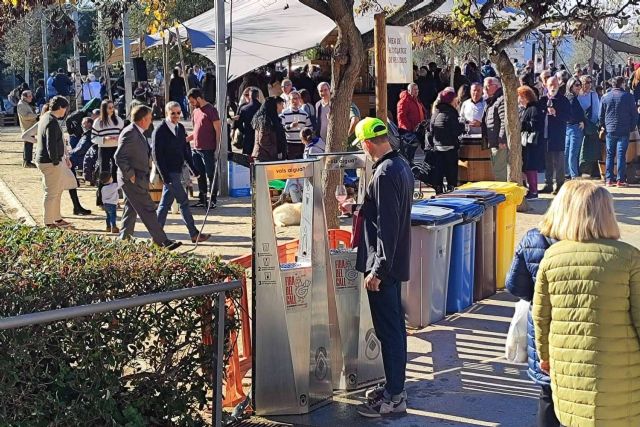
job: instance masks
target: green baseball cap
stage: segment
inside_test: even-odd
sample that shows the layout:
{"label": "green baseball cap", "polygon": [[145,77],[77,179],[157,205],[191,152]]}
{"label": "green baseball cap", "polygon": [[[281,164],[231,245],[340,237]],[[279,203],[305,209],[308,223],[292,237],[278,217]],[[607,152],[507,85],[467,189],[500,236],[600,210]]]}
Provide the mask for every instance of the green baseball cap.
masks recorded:
{"label": "green baseball cap", "polygon": [[378,118],[372,117],[366,117],[357,123],[355,130],[355,134],[356,138],[352,145],[355,146],[364,140],[371,139],[378,136],[385,135],[388,133],[387,127],[383,121]]}

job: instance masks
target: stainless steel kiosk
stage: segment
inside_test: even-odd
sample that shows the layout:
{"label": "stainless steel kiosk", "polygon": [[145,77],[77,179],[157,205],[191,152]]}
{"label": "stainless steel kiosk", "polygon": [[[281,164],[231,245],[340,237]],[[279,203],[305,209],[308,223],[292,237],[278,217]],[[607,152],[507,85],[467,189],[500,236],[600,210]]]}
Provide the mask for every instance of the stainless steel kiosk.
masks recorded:
{"label": "stainless steel kiosk", "polygon": [[[327,292],[329,279],[327,231],[321,184],[321,160],[311,159],[291,162],[256,163],[253,168],[253,316],[253,403],[257,415],[304,414],[330,401],[332,396],[332,382],[330,340]],[[300,231],[300,242],[297,263],[280,265],[268,183],[271,179],[303,179],[304,185]]]}
{"label": "stainless steel kiosk", "polygon": [[[330,250],[329,260],[332,280],[328,281],[329,313],[329,322],[331,330],[332,380],[334,389],[355,390],[384,380],[384,372],[381,353],[381,345],[374,332],[367,294],[364,288],[364,276],[355,270],[356,260],[356,249],[339,248]],[[363,152],[335,153],[314,156],[323,162],[324,170],[337,170],[354,169],[358,171],[360,176],[359,182],[358,201],[362,202],[371,174],[371,164]]]}

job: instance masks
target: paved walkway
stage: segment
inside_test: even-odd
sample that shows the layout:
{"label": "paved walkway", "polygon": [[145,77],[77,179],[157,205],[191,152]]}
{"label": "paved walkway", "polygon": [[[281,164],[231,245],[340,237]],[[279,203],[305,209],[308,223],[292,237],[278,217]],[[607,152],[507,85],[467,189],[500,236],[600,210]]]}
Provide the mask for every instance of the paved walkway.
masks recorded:
{"label": "paved walkway", "polygon": [[[354,407],[362,401],[362,393],[337,394],[333,403],[305,416],[275,417],[271,420],[302,426],[358,426],[363,425],[424,426],[491,426],[526,427],[535,425],[535,418],[538,389],[527,379],[524,365],[508,363],[503,359],[505,338],[513,311],[514,298],[502,291],[495,296],[472,307],[464,313],[454,315],[439,323],[418,331],[411,331],[409,339],[408,390],[410,398],[408,415],[400,419],[377,421],[364,420],[356,414]],[[38,223],[42,222],[42,188],[40,175],[37,169],[22,169],[21,164],[22,145],[18,140],[18,128],[0,128],[0,184],[0,207],[12,215],[20,214],[7,203],[7,189],[11,191],[22,206]],[[251,252],[251,204],[248,198],[223,198],[207,220],[205,231],[213,234],[212,240],[198,246],[196,254],[220,254],[224,260]],[[623,240],[640,247],[640,188],[612,189]],[[95,207],[95,188],[83,186],[78,190],[84,207],[94,210],[95,215],[87,217],[73,217],[69,196],[63,195],[63,215],[74,223],[80,231],[101,234],[104,227],[104,213]],[[550,202],[550,196],[529,203],[530,212],[517,214],[516,240],[537,224]],[[169,214],[166,230],[171,238],[182,240],[185,244],[183,251],[193,248],[179,215]],[[286,229],[278,229],[278,237],[284,241],[297,237],[297,226]],[[193,214],[198,225],[204,220],[204,210],[196,209]],[[138,223],[136,237],[148,238],[143,225]]]}

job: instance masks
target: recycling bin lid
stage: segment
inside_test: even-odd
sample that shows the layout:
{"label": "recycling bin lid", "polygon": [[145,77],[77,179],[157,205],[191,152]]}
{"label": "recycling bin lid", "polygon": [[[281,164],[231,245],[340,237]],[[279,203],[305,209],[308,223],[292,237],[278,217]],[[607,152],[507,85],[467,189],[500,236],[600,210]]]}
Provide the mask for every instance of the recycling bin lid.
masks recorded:
{"label": "recycling bin lid", "polygon": [[411,224],[414,225],[439,226],[445,226],[451,224],[459,223],[462,219],[462,215],[449,208],[430,205],[428,199],[417,203],[412,206],[411,215]]}
{"label": "recycling bin lid", "polygon": [[481,181],[482,182],[468,183],[460,187],[460,189],[482,189],[491,190],[506,196],[506,202],[519,205],[523,200],[527,190],[515,183],[509,182]]}
{"label": "recycling bin lid", "polygon": [[494,206],[503,202],[507,199],[505,196],[494,191],[475,189],[468,189],[466,190],[456,190],[450,193],[446,193],[436,196],[436,199],[459,198],[469,198],[486,207]]}
{"label": "recycling bin lid", "polygon": [[430,205],[443,207],[452,209],[457,213],[461,214],[464,221],[467,222],[472,222],[478,219],[483,215],[485,208],[482,204],[477,203],[474,199],[468,198],[455,198],[451,197],[449,198],[441,198],[439,199],[435,198],[428,201]]}

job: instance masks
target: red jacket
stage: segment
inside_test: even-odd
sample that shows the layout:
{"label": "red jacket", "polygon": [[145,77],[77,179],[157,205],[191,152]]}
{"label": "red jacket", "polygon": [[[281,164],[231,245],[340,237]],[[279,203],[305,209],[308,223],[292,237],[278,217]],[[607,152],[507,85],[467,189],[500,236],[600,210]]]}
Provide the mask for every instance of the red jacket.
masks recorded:
{"label": "red jacket", "polygon": [[424,107],[418,99],[411,97],[408,91],[405,90],[400,93],[400,99],[397,105],[398,117],[398,128],[408,131],[413,132],[420,123],[425,120],[427,116]]}

